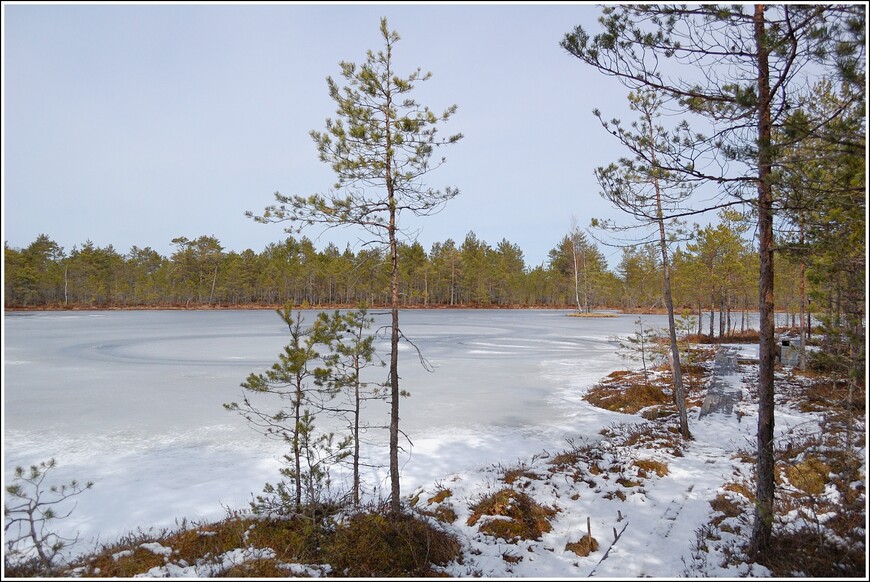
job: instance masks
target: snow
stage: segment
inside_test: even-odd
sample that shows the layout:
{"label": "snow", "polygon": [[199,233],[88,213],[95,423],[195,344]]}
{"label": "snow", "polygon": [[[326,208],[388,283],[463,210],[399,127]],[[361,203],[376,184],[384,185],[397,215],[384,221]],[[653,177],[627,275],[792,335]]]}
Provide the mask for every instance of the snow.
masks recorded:
{"label": "snow", "polygon": [[[405,356],[402,377],[413,397],[402,401],[402,423],[414,443],[402,467],[402,492],[420,495],[421,505],[441,486],[452,490],[450,502],[459,516],[451,530],[459,535],[467,552],[465,562],[444,568],[450,576],[562,578],[585,576],[612,578],[687,576],[697,529],[710,520],[712,500],[739,468],[733,454],[753,443],[757,420],[755,406],[745,400],[738,404],[739,414],[714,413],[699,419],[699,409],[689,410],[693,439],[678,457],[665,451],[610,447],[603,463],[613,466],[646,457],[666,463],[670,473],[645,479],[640,493],[606,499],[604,495],[618,488],[600,476],[576,483],[552,468],[551,459],[561,451],[602,441],[601,428],[643,424],[643,418],[596,409],[581,399],[585,390],[611,371],[627,365],[615,355],[612,336],[633,333],[635,317],[572,318],[559,311],[403,312],[403,332],[416,342],[436,370],[425,374]],[[57,526],[62,534],[80,535],[79,552],[137,529],[172,527],[183,519],[204,520],[225,518],[225,508],[244,508],[266,481],[275,482],[283,447],[250,431],[239,416],[221,411],[221,404],[240,398],[239,383],[252,371],[269,365],[285,339],[274,313],[108,313],[76,315],[38,314],[27,317],[4,316],[4,357],[13,367],[4,367],[4,484],[14,467],[57,458],[56,480],[94,480],[94,489],[82,495],[72,515]],[[506,469],[519,466],[549,479],[527,480],[523,489],[542,505],[559,508],[551,530],[538,541],[503,542],[466,525],[472,503],[504,486],[500,479]],[[249,559],[268,556],[270,551],[239,548],[210,563],[184,566],[169,563],[142,574],[149,577],[206,577]],[[587,519],[602,548],[584,558],[564,549],[585,535]],[[764,569],[729,568],[705,563],[703,576],[765,575]],[[369,495],[387,495],[387,470],[381,467],[366,477]],[[284,564],[291,574],[310,577],[330,574],[329,566]],[[812,418],[791,409],[777,419],[778,434]],[[145,543],[142,547],[168,557],[173,549]],[[746,369],[724,379],[738,388]],[[381,440],[367,448],[372,455],[384,454]],[[645,317],[645,325],[664,324],[664,318]],[[746,357],[754,357],[753,347],[737,346]]]}

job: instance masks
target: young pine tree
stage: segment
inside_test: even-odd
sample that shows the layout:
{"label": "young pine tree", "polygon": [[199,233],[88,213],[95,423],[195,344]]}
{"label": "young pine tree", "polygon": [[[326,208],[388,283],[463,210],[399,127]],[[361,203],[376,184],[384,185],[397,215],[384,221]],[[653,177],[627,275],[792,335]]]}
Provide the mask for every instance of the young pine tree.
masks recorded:
{"label": "young pine tree", "polygon": [[445,162],[445,158],[431,159],[437,147],[455,143],[463,137],[460,133],[441,138],[437,129],[456,112],[455,104],[438,114],[414,100],[415,85],[431,78],[431,73],[422,73],[419,68],[403,78],[395,70],[393,51],[400,38],[397,32],[389,30],[386,18],[381,18],[380,29],[385,48],[379,52],[368,51],[366,61],[360,66],[347,62],[340,63],[343,87],[331,78],[327,79],[330,96],[337,105],[337,119],[327,119],[325,132],[311,131],[321,161],[329,163],[338,178],[335,186],[326,193],[309,196],[286,196],[275,193],[277,204],[267,207],[262,216],[247,215],[262,223],[289,222],[295,226],[287,230],[293,232],[312,225],[331,227],[353,225],[363,228],[373,237],[370,241],[387,247],[390,264],[391,344],[389,376],[391,410],[389,432],[390,454],[391,509],[395,514],[401,510],[398,452],[400,394],[398,364],[398,345],[402,335],[399,325],[399,240],[408,236],[401,222],[402,215],[427,216],[439,210],[459,192],[455,189],[436,190],[424,184],[426,176]]}

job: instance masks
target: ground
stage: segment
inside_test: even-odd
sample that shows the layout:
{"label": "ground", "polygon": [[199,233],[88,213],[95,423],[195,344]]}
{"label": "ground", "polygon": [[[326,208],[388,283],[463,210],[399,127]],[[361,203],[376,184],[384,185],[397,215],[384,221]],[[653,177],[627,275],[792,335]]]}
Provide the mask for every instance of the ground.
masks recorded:
{"label": "ground", "polygon": [[[775,529],[782,556],[802,556],[769,560],[767,565],[750,564],[743,551],[752,519],[754,448],[757,414],[753,398],[756,370],[751,347],[722,346],[719,358],[696,364],[688,380],[691,440],[681,440],[667,401],[667,371],[659,369],[644,379],[639,374],[614,373],[588,395],[600,405],[631,412],[604,430],[578,435],[560,451],[545,451],[510,466],[496,465],[449,475],[408,495],[407,507],[428,529],[406,520],[392,523],[376,516],[343,516],[320,543],[334,552],[306,555],[306,549],[290,550],[300,534],[292,522],[272,522],[231,516],[220,525],[199,524],[162,537],[133,536],[95,556],[85,557],[64,575],[178,577],[251,576],[413,576],[574,578],[798,576],[863,576],[866,572],[866,462],[864,444],[864,396],[827,377],[799,374],[787,368],[777,372],[778,519]],[[388,570],[383,561],[400,558],[394,548],[414,544],[407,563]],[[702,398],[708,386],[714,386],[715,400]],[[212,551],[202,552],[203,539],[212,545]]]}

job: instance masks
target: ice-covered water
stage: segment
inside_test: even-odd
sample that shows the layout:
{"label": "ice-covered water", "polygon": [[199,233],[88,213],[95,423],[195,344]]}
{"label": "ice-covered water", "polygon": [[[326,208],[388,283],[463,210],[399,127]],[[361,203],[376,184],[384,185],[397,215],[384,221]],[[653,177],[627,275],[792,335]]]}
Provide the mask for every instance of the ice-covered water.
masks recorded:
{"label": "ice-covered water", "polygon": [[[238,415],[225,411],[222,404],[241,398],[240,384],[249,373],[269,367],[288,338],[285,325],[272,311],[110,311],[65,313],[6,313],[4,319],[4,472],[54,457],[58,462],[57,479],[94,480],[95,488],[81,497],[74,513],[62,526],[88,540],[100,535],[102,542],[139,527],[171,526],[176,518],[209,519],[223,516],[223,506],[243,507],[267,480],[274,482],[283,447],[253,432]],[[573,318],[564,310],[411,310],[401,312],[400,327],[435,369],[427,373],[412,346],[404,343],[400,356],[401,386],[412,394],[401,402],[401,426],[414,444],[403,459],[402,480],[404,492],[459,470],[499,462],[508,464],[533,453],[565,447],[566,439],[593,435],[617,416],[588,407],[579,400],[587,387],[621,364],[613,337],[634,332],[636,316]],[[387,423],[386,406],[371,406],[366,412],[372,424]],[[385,469],[366,477],[370,489],[384,485]],[[645,316],[645,325],[664,326],[664,316]],[[386,451],[374,446],[371,455],[385,462]],[[387,357],[388,339],[378,340],[380,353]],[[388,324],[387,313],[376,313],[377,325]],[[371,440],[385,442],[386,434],[372,433]],[[315,312],[304,312],[309,323]]]}

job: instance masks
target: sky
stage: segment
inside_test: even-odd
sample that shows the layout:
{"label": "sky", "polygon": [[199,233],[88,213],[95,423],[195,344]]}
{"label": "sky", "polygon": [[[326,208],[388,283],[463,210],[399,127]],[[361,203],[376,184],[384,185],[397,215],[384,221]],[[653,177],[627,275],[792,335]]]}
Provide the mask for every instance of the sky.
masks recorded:
{"label": "sky", "polygon": [[[23,248],[44,233],[68,252],[88,240],[126,254],[133,245],[171,255],[173,237],[216,236],[227,251],[260,250],[287,236],[281,225],[261,225],[244,216],[245,211],[262,212],[278,191],[286,195],[323,193],[336,181],[331,169],[320,161],[308,132],[325,128],[325,119],[335,116],[335,105],[327,93],[326,76],[340,80],[339,61],[362,62],[367,51],[383,48],[378,26],[383,15],[402,38],[394,52],[398,70],[406,74],[418,67],[433,72],[432,79],[418,86],[417,99],[437,112],[455,103],[459,110],[441,131],[464,134],[464,140],[443,151],[448,163],[426,177],[429,187],[457,187],[461,192],[437,216],[402,218],[426,250],[450,237],[460,245],[469,230],[494,247],[503,238],[521,247],[528,267],[547,262],[547,254],[570,229],[573,218],[583,228],[593,219],[620,216],[601,197],[592,171],[625,155],[591,112],[598,107],[605,117],[626,117],[626,89],[570,56],[558,42],[578,24],[595,31],[600,8],[590,4],[385,4],[200,4],[3,4],[3,239],[10,247]],[[305,232],[321,249],[330,241],[359,250],[364,234],[352,226],[339,230]],[[600,247],[613,268],[619,260],[618,249]]]}

